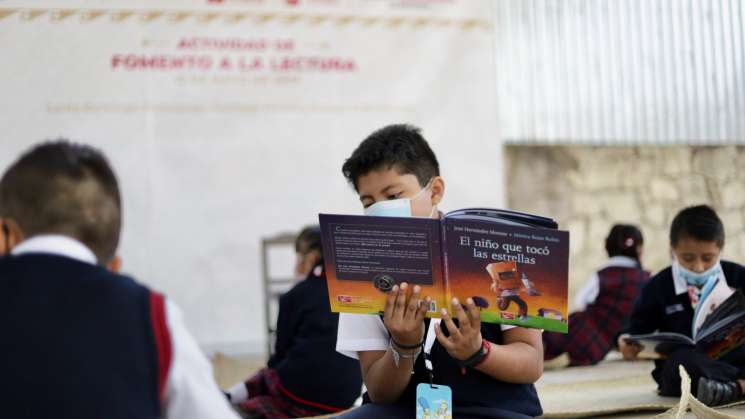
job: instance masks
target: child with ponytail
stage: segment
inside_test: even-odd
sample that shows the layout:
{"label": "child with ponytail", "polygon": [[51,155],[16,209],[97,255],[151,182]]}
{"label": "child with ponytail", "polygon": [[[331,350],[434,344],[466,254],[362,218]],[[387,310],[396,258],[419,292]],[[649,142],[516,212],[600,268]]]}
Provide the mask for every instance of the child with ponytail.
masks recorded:
{"label": "child with ponytail", "polygon": [[643,246],[643,237],[641,231],[633,225],[616,224],[611,229],[605,241],[605,246],[609,259],[601,268],[592,275],[575,299],[575,312],[569,316],[569,334],[543,332],[544,359],[549,360],[557,357],[564,353],[568,354],[571,365],[592,365],[600,362],[616,344],[616,340],[621,331],[627,328],[634,302],[650,275],[641,265],[641,257]]}

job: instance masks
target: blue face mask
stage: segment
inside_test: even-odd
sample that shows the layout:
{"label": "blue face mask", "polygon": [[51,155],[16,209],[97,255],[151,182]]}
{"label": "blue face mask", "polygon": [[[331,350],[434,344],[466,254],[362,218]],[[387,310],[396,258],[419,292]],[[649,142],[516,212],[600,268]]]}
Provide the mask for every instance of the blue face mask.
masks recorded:
{"label": "blue face mask", "polygon": [[691,271],[682,266],[677,259],[674,259],[673,264],[673,269],[676,270],[678,275],[685,280],[688,285],[694,286],[699,288],[704,286],[708,281],[717,277],[721,272],[721,266],[719,261],[706,271],[699,273]]}
{"label": "blue face mask", "polygon": [[[370,216],[393,217],[412,217],[412,201],[416,199],[428,189],[431,182],[431,180],[424,188],[411,198],[403,198],[376,202],[365,209],[365,215]],[[434,205],[428,219],[433,215],[436,209]]]}

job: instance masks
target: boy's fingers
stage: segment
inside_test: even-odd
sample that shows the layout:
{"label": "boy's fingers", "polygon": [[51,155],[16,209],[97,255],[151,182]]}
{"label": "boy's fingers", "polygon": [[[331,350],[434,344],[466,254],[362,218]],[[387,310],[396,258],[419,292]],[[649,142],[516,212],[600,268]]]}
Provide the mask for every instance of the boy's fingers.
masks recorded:
{"label": "boy's fingers", "polygon": [[394,285],[392,289],[388,293],[384,309],[384,319],[391,319],[393,314],[393,310],[395,305],[395,301],[398,293],[398,285]]}
{"label": "boy's fingers", "polygon": [[472,298],[468,298],[466,302],[466,307],[468,316],[472,327],[475,328],[479,328],[481,323],[480,318],[480,313],[474,302]]}
{"label": "boy's fingers", "polygon": [[459,327],[465,332],[471,328],[470,320],[463,307],[460,303],[457,298],[453,298],[452,304],[455,314],[459,321]]}
{"label": "boy's fingers", "polygon": [[441,344],[440,345],[448,351],[452,349],[454,347],[454,343],[450,341],[450,339],[444,335],[439,326],[438,326],[434,328],[437,341]]}
{"label": "boy's fingers", "polygon": [[395,301],[394,318],[399,320],[403,319],[405,312],[406,305],[407,285],[406,283],[402,283],[400,287]]}
{"label": "boy's fingers", "polygon": [[419,306],[415,315],[415,320],[418,322],[422,322],[425,317],[429,307],[430,305],[431,299],[428,295],[424,300],[420,300],[420,302]]}
{"label": "boy's fingers", "polygon": [[406,318],[416,318],[420,303],[419,304],[420,300],[419,295],[422,288],[417,285],[413,286],[413,291],[409,301],[405,315]]}
{"label": "boy's fingers", "polygon": [[449,333],[452,340],[457,340],[461,338],[461,334],[458,328],[454,323],[444,307],[441,311],[442,319],[444,321]]}

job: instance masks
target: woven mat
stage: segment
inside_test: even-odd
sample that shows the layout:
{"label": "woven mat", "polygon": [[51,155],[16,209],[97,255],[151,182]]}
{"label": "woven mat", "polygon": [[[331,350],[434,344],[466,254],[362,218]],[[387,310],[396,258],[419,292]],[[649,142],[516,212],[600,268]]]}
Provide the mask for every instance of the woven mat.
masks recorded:
{"label": "woven mat", "polygon": [[[536,385],[544,410],[544,418],[582,418],[624,413],[645,413],[644,416],[653,417],[656,413],[665,412],[655,417],[662,419],[678,419],[691,417],[706,418],[732,418],[745,417],[740,409],[726,409],[735,406],[745,406],[742,402],[713,410],[703,405],[690,395],[690,391],[684,391],[681,398],[659,397],[656,392],[657,387],[650,374],[655,365],[650,361],[626,362],[614,354],[598,365],[590,367],[573,367],[546,371],[541,379]],[[682,375],[684,385],[690,386],[690,380],[687,375]]]}

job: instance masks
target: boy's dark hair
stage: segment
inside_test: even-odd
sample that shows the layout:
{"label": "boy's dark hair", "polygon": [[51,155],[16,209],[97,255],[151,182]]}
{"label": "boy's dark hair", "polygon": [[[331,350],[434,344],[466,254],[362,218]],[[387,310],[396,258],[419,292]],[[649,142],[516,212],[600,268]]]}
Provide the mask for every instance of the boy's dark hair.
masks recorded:
{"label": "boy's dark hair", "polygon": [[321,236],[320,227],[316,225],[311,225],[303,228],[297,236],[295,242],[295,249],[297,253],[306,254],[315,250],[322,252]]}
{"label": "boy's dark hair", "polygon": [[417,177],[419,184],[423,187],[434,177],[439,176],[439,164],[434,153],[420,133],[420,129],[414,126],[406,124],[394,124],[382,128],[372,133],[359,145],[345,162],[342,171],[346,179],[357,189],[357,182],[360,177],[374,170],[382,169],[395,168],[403,174],[412,174]]}
{"label": "boy's dark hair", "polygon": [[0,215],[14,219],[27,237],[43,234],[61,234],[73,237],[91,249],[101,264],[107,263],[114,257],[119,239],[121,224],[121,200],[117,180],[107,160],[101,152],[89,146],[71,143],[66,140],[57,140],[37,145],[21,156],[5,173],[0,181]]}
{"label": "boy's dark hair", "polygon": [[609,257],[618,256],[625,256],[633,258],[639,261],[639,250],[638,246],[643,245],[644,241],[642,233],[636,226],[624,224],[615,224],[611,229],[605,241],[605,248]]}
{"label": "boy's dark hair", "polygon": [[711,242],[715,242],[720,249],[725,245],[725,233],[723,224],[721,220],[713,209],[707,205],[699,205],[686,208],[680,211],[675,217],[672,222],[670,230],[670,242],[673,247],[677,245],[680,239],[687,237],[700,241]]}

